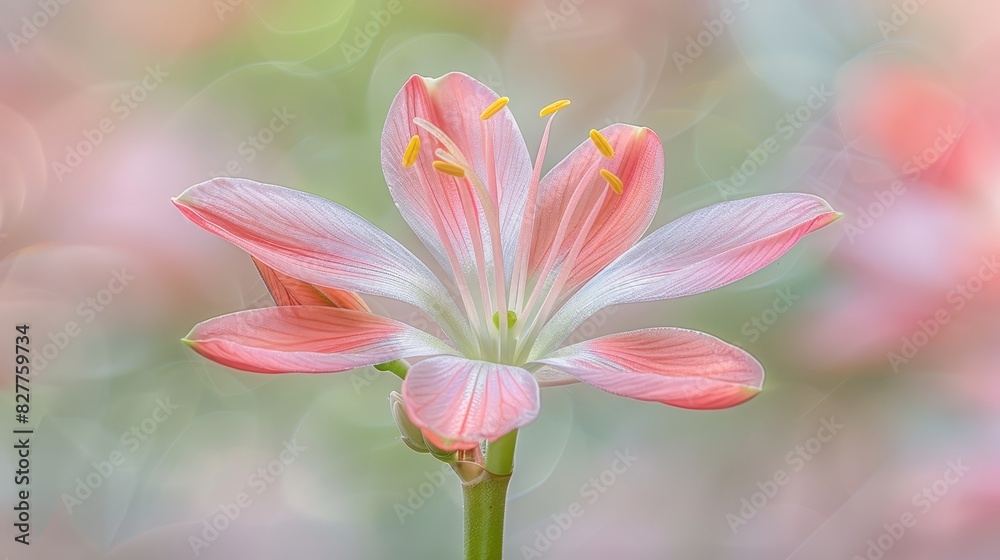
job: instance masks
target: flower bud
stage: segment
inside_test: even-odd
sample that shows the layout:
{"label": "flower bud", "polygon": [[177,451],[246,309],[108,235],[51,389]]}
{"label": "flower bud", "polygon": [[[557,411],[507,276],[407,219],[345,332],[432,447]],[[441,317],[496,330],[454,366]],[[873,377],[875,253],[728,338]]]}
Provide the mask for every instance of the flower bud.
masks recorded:
{"label": "flower bud", "polygon": [[400,433],[402,441],[411,449],[420,453],[427,453],[430,451],[423,437],[421,430],[411,422],[406,413],[401,396],[398,392],[392,391],[389,396],[390,408],[393,419]]}

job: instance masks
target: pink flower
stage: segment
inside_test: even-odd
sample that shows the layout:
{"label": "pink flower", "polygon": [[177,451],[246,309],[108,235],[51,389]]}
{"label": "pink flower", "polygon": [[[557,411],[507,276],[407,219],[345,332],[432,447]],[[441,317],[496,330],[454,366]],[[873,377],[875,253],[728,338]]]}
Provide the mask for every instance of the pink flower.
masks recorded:
{"label": "pink flower", "polygon": [[[804,236],[839,217],[824,200],[805,194],[774,194],[721,203],[684,216],[639,240],[653,219],[663,186],[663,151],[655,132],[619,123],[595,132],[543,178],[540,172],[552,119],[548,121],[534,166],[506,100],[465,74],[452,73],[436,80],[413,76],[395,97],[382,135],[382,164],[391,194],[407,222],[450,276],[456,298],[430,269],[393,238],[350,211],[318,196],[243,179],[216,179],[191,187],[173,202],[192,222],[249,252],[257,262],[279,306],[235,313],[198,324],[188,338],[195,351],[233,368],[264,373],[337,372],[403,358],[422,357],[406,374],[401,391],[409,417],[435,445],[448,450],[473,448],[482,440],[492,441],[535,420],[540,408],[539,386],[581,381],[617,395],[698,410],[736,406],[761,391],[765,373],[751,355],[704,333],[674,328],[643,329],[599,338],[560,348],[561,343],[592,314],[609,305],[651,301],[700,293],[736,281],[774,261]],[[447,335],[446,341],[389,318],[374,315],[353,292],[393,298],[427,311]],[[562,100],[542,110],[541,116],[552,115],[570,103]]]}

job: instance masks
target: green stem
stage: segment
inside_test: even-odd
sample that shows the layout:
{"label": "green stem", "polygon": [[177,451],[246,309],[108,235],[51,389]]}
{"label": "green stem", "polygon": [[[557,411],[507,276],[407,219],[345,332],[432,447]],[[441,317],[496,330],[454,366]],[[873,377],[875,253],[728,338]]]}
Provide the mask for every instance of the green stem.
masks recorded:
{"label": "green stem", "polygon": [[506,496],[510,475],[496,476],[484,470],[481,475],[471,482],[463,482],[465,542],[465,560],[502,560],[503,552],[503,532]]}
{"label": "green stem", "polygon": [[488,444],[484,467],[490,472],[496,475],[511,475],[513,468],[514,453],[517,435],[517,430],[515,430]]}
{"label": "green stem", "polygon": [[[482,466],[475,465],[476,469],[482,471],[477,475],[468,472],[469,481],[463,474],[462,469],[456,467],[456,471],[463,480],[465,549],[465,560],[502,560],[503,552],[504,521],[507,491],[512,471],[517,434],[515,430],[488,444],[486,456]],[[373,366],[378,370],[392,372],[404,380],[410,365],[402,359]],[[454,467],[464,463],[452,463]]]}
{"label": "green stem", "polygon": [[482,467],[478,467],[480,471],[475,477],[463,478],[465,542],[465,560],[501,560],[503,553],[503,530],[507,490],[513,467],[514,453],[517,435],[516,429],[488,445],[485,460]]}

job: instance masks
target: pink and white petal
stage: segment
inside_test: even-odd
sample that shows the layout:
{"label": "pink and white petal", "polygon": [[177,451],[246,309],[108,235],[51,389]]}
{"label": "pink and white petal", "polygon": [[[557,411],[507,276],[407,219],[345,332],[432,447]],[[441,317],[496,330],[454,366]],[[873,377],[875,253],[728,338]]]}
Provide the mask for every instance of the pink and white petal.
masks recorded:
{"label": "pink and white petal", "polygon": [[297,305],[304,306],[329,306],[366,312],[370,312],[370,308],[356,292],[316,286],[281,273],[252,257],[252,259],[276,305],[281,306]]}
{"label": "pink and white petal", "polygon": [[262,373],[321,373],[338,372],[408,357],[455,353],[448,345],[429,334],[394,320],[365,312],[324,306],[281,306],[238,312],[208,320],[197,325],[184,340],[200,354],[218,363],[241,370]]}
{"label": "pink and white petal", "polygon": [[531,370],[532,374],[536,379],[541,388],[562,386],[571,384],[578,383],[578,379],[558,369],[541,364],[539,364],[541,367]]}
{"label": "pink and white petal", "polygon": [[688,214],[662,227],[641,241],[600,272],[569,299],[540,332],[529,359],[543,355],[554,348],[589,316],[609,305],[667,299],[695,294],[718,288],[752,274],[780,257],[805,235],[829,224],[840,216],[823,199],[807,194],[784,193],[759,196],[716,204]]}
{"label": "pink and white petal", "polygon": [[[653,219],[662,193],[664,169],[664,157],[662,145],[656,134],[650,129],[623,124],[615,124],[600,130],[615,151],[612,159],[605,158],[590,139],[582,143],[543,178],[539,185],[539,197],[529,265],[529,277],[535,280],[553,251],[558,257],[555,262],[560,263],[581,235],[586,235],[586,239],[575,261],[564,291],[571,291],[630,248],[643,234]],[[607,182],[599,173],[601,169],[606,169],[622,179],[624,187],[621,196],[611,192]],[[599,204],[603,205],[593,225],[584,232],[584,225],[593,208]],[[566,211],[574,194],[579,189],[580,197],[569,216]],[[556,244],[557,232],[564,220],[567,226],[562,242]]]}
{"label": "pink and white petal", "polygon": [[[450,270],[449,253],[456,257],[465,273],[476,270],[471,235],[482,235],[487,259],[493,257],[481,204],[476,204],[477,224],[468,223],[459,195],[459,188],[468,189],[467,180],[443,175],[433,169],[434,151],[442,145],[432,134],[414,124],[413,119],[419,117],[435,125],[451,138],[462,152],[478,176],[499,202],[500,233],[506,273],[509,278],[532,170],[532,164],[524,140],[510,111],[506,108],[484,121],[480,118],[481,112],[500,97],[494,91],[466,74],[450,73],[436,79],[413,75],[398,93],[390,108],[382,136],[382,167],[392,196],[401,214],[443,267]],[[403,155],[413,135],[420,137],[421,147],[415,164],[409,167],[402,166]]]}
{"label": "pink and white petal", "polygon": [[264,264],[286,275],[314,285],[392,298],[417,306],[430,314],[460,348],[470,344],[467,324],[447,290],[425,265],[397,241],[358,215],[324,198],[292,189],[235,178],[218,178],[191,187],[174,200],[175,205],[189,219],[204,229],[236,245]]}
{"label": "pink and white petal", "polygon": [[412,366],[404,380],[402,388],[403,399],[411,419],[417,426],[434,435],[432,442],[446,450],[467,449],[470,443],[485,440],[493,441],[513,430],[529,424],[537,417],[540,405],[539,386],[535,379],[523,368],[450,356],[439,356],[424,360]]}
{"label": "pink and white petal", "polygon": [[764,371],[761,365],[747,352],[704,333],[676,328],[653,328],[606,336],[565,347],[538,361],[560,369],[586,383],[616,395],[692,409],[717,409],[735,406],[755,396],[763,387]]}

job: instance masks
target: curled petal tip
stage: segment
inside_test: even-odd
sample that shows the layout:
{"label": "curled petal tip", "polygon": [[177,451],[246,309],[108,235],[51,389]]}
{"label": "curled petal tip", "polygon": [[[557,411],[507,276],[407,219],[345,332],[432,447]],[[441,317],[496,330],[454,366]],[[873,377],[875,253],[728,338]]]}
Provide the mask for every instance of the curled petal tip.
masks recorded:
{"label": "curled petal tip", "polygon": [[741,391],[741,395],[743,398],[734,404],[740,404],[745,403],[753,399],[763,391],[763,383],[762,381],[761,386],[757,387],[753,386],[745,386]]}
{"label": "curled petal tip", "polygon": [[829,225],[843,217],[843,213],[834,210],[830,207],[829,211],[821,215],[815,219],[812,226],[809,230],[809,232],[813,232]]}
{"label": "curled petal tip", "polygon": [[195,201],[192,196],[192,192],[215,179],[191,186],[187,188],[178,195],[170,199],[176,207],[191,207],[195,205]]}

